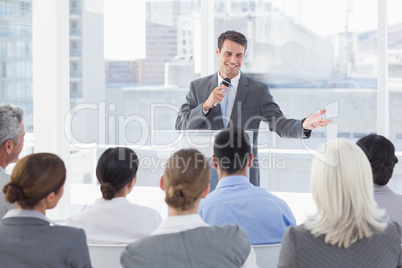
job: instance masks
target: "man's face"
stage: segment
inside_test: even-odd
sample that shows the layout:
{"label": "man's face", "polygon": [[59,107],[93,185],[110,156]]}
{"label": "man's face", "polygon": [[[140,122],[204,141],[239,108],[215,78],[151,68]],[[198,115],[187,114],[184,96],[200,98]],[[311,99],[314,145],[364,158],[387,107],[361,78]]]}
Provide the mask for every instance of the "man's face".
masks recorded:
{"label": "man's face", "polygon": [[220,51],[218,47],[216,51],[219,61],[220,68],[219,72],[222,78],[228,78],[232,79],[239,73],[245,54],[245,48],[240,44],[229,40],[225,40]]}
{"label": "man's face", "polygon": [[20,135],[19,135],[17,144],[14,147],[12,153],[12,163],[16,162],[18,159],[18,157],[22,150],[24,143],[24,141],[25,131],[23,122],[22,122],[18,125],[20,125],[21,131]]}

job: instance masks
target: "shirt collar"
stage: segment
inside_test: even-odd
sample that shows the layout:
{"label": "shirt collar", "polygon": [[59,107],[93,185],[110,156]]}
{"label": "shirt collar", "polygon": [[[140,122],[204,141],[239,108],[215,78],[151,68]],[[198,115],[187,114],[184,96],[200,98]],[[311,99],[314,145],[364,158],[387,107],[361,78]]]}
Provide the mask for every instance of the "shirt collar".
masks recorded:
{"label": "shirt collar", "polygon": [[159,235],[164,234],[175,233],[189,230],[194,229],[200,227],[205,227],[210,225],[206,224],[199,214],[188,214],[190,215],[170,216],[168,217],[163,220],[159,226],[157,230],[156,230],[150,235]]}
{"label": "shirt collar", "polygon": [[5,173],[5,169],[1,166],[0,167],[0,172],[1,172]]}
{"label": "shirt collar", "polygon": [[94,203],[93,206],[119,206],[127,204],[131,204],[130,203],[125,197],[116,197],[110,200],[108,200],[101,198],[97,199]]}
{"label": "shirt collar", "polygon": [[22,217],[37,218],[45,221],[49,223],[53,223],[47,217],[38,211],[34,210],[24,209],[11,209],[4,215],[2,219],[13,217]]}
{"label": "shirt collar", "polygon": [[246,176],[240,175],[232,175],[234,176],[229,176],[221,178],[218,183],[216,187],[216,189],[236,185],[240,185],[251,186],[251,185],[248,178]]}
{"label": "shirt collar", "polygon": [[[240,70],[237,76],[236,76],[232,79],[231,80],[231,85],[235,88],[237,89],[238,88],[239,80],[241,75],[241,71]],[[222,78],[219,72],[219,71],[217,72],[218,78],[218,84],[219,86],[224,78]]]}
{"label": "shirt collar", "polygon": [[388,186],[388,185],[381,186],[376,184],[374,184],[374,191],[378,192],[381,191],[392,191]]}

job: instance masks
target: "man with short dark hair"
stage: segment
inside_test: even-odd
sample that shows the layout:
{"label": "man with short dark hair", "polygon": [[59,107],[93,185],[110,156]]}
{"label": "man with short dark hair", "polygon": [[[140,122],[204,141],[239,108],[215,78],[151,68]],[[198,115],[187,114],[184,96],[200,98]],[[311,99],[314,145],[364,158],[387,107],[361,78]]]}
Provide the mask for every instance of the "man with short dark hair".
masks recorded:
{"label": "man with short dark hair", "polygon": [[[317,127],[327,126],[331,120],[321,119],[320,115],[324,114],[327,110],[322,110],[309,116],[303,120],[287,119],[273,99],[270,93],[268,85],[246,76],[240,71],[245,55],[247,47],[247,38],[242,34],[235,31],[226,31],[219,36],[216,52],[219,60],[219,71],[212,75],[192,81],[186,99],[179,112],[176,122],[176,130],[194,130],[198,129],[217,130],[225,128],[238,127],[253,131],[253,144],[257,145],[260,122],[263,121],[268,124],[270,130],[285,138],[308,138],[311,134],[311,130]],[[253,167],[250,171],[250,180],[256,187],[260,185],[256,145],[254,148],[255,161]],[[230,85],[226,86],[220,83],[227,78],[231,80]],[[212,180],[212,189],[214,185]]]}
{"label": "man with short dark hair", "polygon": [[25,131],[23,121],[23,112],[21,108],[8,105],[0,105],[0,218],[9,210],[16,207],[16,205],[13,205],[7,202],[4,198],[3,188],[5,184],[9,182],[10,176],[4,172],[8,165],[17,161],[20,153],[22,149],[24,141]]}
{"label": "man with short dark hair", "polygon": [[241,129],[236,128],[222,130],[216,137],[214,144],[214,154],[212,158],[213,167],[218,171],[219,181],[215,190],[207,195],[205,199],[200,202],[199,213],[207,224],[221,226],[227,223],[237,224],[244,229],[252,245],[253,244],[259,244],[280,243],[286,228],[290,225],[296,225],[295,219],[290,209],[284,201],[270,193],[264,188],[257,187],[251,184],[246,176],[248,168],[252,167],[253,159],[253,155],[251,152],[250,141],[247,134]]}

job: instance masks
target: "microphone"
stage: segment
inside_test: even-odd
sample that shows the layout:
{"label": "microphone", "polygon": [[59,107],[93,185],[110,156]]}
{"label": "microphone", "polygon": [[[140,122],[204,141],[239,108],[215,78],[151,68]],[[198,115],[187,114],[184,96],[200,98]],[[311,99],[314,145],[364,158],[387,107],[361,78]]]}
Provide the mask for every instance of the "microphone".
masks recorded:
{"label": "microphone", "polygon": [[[225,85],[223,86],[229,87],[231,83],[231,79],[229,78],[224,78],[220,84],[221,85]],[[217,102],[215,102],[214,105],[215,107],[217,104]],[[222,92],[224,89],[221,89]]]}

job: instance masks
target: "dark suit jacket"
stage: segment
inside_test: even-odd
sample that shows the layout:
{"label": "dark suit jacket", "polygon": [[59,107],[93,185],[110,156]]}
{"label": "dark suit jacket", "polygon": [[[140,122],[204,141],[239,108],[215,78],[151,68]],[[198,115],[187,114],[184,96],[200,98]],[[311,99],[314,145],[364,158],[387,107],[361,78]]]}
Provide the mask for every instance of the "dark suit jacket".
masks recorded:
{"label": "dark suit jacket", "polygon": [[[229,122],[227,127],[239,127],[244,129],[253,131],[253,144],[257,146],[259,125],[262,120],[268,124],[270,131],[276,132],[280,137],[289,138],[309,138],[311,131],[303,131],[302,124],[302,120],[287,119],[283,114],[270,93],[268,85],[241,74],[235,100]],[[215,74],[192,81],[190,85],[190,90],[186,97],[186,102],[181,106],[176,123],[176,130],[206,129],[209,130],[218,130],[223,128],[222,116],[221,112],[220,105],[214,107],[204,116],[203,111],[202,104],[206,101],[210,94],[218,85],[218,77],[216,72]],[[255,185],[259,186],[259,178],[257,152],[256,146],[254,146],[254,153],[256,160],[250,172],[250,181]]]}
{"label": "dark suit jacket", "polygon": [[80,268],[87,268],[91,266],[84,230],[75,228],[62,226],[50,226],[49,223],[41,219],[25,217],[9,217],[1,220],[0,227],[0,267],[5,267],[9,268],[18,267],[36,268],[55,267],[59,268],[63,267]]}

